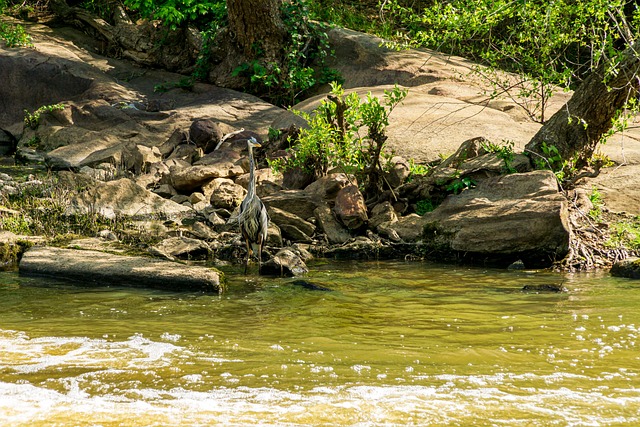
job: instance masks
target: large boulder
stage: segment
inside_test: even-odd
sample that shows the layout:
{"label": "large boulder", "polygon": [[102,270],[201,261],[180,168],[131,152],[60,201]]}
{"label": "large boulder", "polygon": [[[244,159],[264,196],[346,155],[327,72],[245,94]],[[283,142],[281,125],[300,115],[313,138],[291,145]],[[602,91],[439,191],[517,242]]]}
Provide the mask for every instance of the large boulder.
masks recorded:
{"label": "large boulder", "polygon": [[308,193],[303,190],[283,190],[262,198],[262,200],[267,207],[274,207],[293,214],[301,218],[306,219],[312,218],[314,215],[314,210],[324,202],[313,194]]}
{"label": "large boulder", "polygon": [[507,265],[519,259],[523,261],[526,267],[547,267],[567,254],[569,241],[568,209],[566,199],[559,193],[555,175],[550,171],[536,171],[531,173],[513,174],[487,179],[479,183],[477,188],[466,190],[457,195],[447,197],[443,203],[432,212],[425,214],[416,224],[422,226],[422,238],[429,251],[442,256],[492,264]]}
{"label": "large boulder", "polygon": [[176,236],[165,239],[153,247],[159,253],[161,253],[169,255],[178,259],[191,260],[205,260],[209,257],[210,249],[208,245],[203,241],[199,239],[195,239],[182,236]]}
{"label": "large boulder", "polygon": [[189,129],[189,135],[190,139],[195,145],[203,150],[203,152],[208,153],[214,149],[223,136],[223,132],[219,125],[211,120],[207,119],[195,119]]}
{"label": "large boulder", "polygon": [[313,236],[316,226],[294,214],[275,207],[269,207],[268,212],[272,222],[276,223],[281,229],[285,226],[291,226],[296,228],[309,237]]}

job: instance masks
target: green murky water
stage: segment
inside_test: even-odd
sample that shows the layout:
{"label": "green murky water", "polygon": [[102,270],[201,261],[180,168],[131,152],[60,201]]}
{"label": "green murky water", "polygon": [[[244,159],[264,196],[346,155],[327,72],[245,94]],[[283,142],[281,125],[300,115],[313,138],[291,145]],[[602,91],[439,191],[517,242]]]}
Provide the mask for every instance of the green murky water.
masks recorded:
{"label": "green murky water", "polygon": [[[331,292],[315,291],[291,284],[291,280],[244,277],[230,271],[230,290],[223,296],[185,294],[125,289],[87,289],[20,277],[13,273],[0,273],[0,426],[162,426],[327,425],[368,426],[419,425],[571,426],[640,425],[640,282],[611,278],[605,274],[564,276],[543,272],[515,272],[414,263],[360,262],[315,265],[307,280],[331,288]],[[570,292],[561,294],[524,293],[519,290],[526,284],[563,282]]]}

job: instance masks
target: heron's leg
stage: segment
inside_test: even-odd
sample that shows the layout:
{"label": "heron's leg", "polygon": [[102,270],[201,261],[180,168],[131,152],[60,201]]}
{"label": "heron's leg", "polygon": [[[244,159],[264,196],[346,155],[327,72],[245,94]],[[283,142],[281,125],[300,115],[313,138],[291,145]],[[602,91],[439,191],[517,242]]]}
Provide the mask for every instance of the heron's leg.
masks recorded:
{"label": "heron's leg", "polygon": [[258,245],[258,256],[257,254],[258,260],[259,269],[258,267],[258,273],[261,274],[261,270],[262,252],[262,242],[259,242]]}
{"label": "heron's leg", "polygon": [[248,240],[246,240],[247,256],[246,254],[245,265],[244,273],[245,275],[247,274],[249,259],[251,255],[251,248],[250,244]]}

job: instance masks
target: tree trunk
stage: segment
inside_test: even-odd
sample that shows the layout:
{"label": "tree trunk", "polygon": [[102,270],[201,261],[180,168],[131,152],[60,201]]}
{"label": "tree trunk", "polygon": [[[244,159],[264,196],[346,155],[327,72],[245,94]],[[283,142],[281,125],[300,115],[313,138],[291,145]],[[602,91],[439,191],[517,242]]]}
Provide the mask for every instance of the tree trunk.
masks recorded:
{"label": "tree trunk", "polygon": [[282,0],[227,0],[227,7],[229,23],[229,29],[242,53],[247,58],[263,57],[267,61],[278,61],[286,32],[281,16],[281,10]]}
{"label": "tree trunk", "polygon": [[211,66],[208,78],[210,82],[222,87],[243,90],[249,85],[249,77],[233,73],[237,68],[255,60],[268,69],[274,63],[279,65],[282,61],[282,53],[287,32],[282,19],[281,7],[284,0],[227,0],[227,10],[229,25],[219,31],[211,48]]}
{"label": "tree trunk", "polygon": [[570,100],[555,114],[542,127],[526,146],[524,150],[543,155],[542,145],[555,146],[563,160],[576,159],[576,168],[584,167],[591,157],[600,139],[612,126],[612,120],[631,98],[637,98],[640,87],[640,56],[635,49],[640,43],[636,43],[624,51],[613,72],[609,71],[610,63],[604,63],[595,70],[581,83]]}

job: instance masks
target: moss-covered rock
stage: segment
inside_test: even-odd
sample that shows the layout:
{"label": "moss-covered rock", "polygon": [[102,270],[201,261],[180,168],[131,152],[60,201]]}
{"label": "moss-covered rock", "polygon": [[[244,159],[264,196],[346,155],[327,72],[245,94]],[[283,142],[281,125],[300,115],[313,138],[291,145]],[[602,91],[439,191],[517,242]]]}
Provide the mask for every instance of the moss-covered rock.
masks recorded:
{"label": "moss-covered rock", "polygon": [[34,244],[27,240],[22,239],[18,236],[12,233],[5,231],[0,231],[0,270],[7,269],[11,269],[16,267],[23,253]]}

